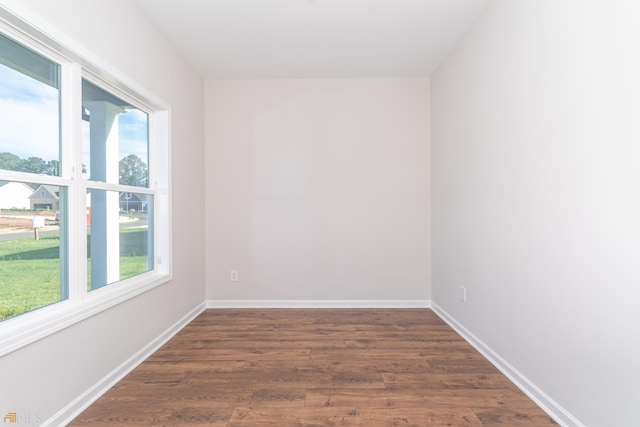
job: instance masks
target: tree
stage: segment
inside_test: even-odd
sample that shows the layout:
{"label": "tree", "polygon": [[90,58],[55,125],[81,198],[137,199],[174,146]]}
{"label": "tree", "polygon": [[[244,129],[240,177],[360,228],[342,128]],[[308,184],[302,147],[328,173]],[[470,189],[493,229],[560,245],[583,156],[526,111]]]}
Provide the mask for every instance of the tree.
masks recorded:
{"label": "tree", "polygon": [[19,171],[37,174],[47,174],[47,162],[42,159],[43,158],[37,157],[29,157],[29,158],[21,160],[17,167]]}
{"label": "tree", "polygon": [[22,160],[21,158],[14,154],[7,152],[2,152],[0,155],[0,169],[9,170],[18,170],[18,166]]}
{"label": "tree", "polygon": [[51,160],[45,163],[45,174],[53,176],[58,176],[59,174],[60,169],[59,165],[59,161],[55,160]]}
{"label": "tree", "polygon": [[141,158],[134,154],[130,154],[119,161],[119,183],[123,185],[128,185],[146,187],[148,183],[148,168]]}
{"label": "tree", "polygon": [[26,159],[22,159],[17,155],[7,152],[2,152],[0,155],[0,169],[18,171],[37,174],[41,174],[55,176],[59,176],[59,160],[52,160],[46,161],[39,157],[30,157]]}

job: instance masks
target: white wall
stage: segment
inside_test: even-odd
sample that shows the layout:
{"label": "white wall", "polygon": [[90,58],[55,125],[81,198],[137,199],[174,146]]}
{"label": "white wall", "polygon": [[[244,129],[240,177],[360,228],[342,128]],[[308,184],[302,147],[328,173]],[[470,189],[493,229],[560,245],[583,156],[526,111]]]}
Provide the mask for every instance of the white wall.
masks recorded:
{"label": "white wall", "polygon": [[[534,1],[494,0],[432,78],[433,301],[528,378],[580,422],[589,426],[638,426],[637,407],[640,400],[640,313],[637,300],[640,277],[640,64],[640,3],[633,1],[538,0]],[[468,303],[458,301],[459,286],[468,286]]]}
{"label": "white wall", "polygon": [[173,281],[13,353],[0,358],[0,406],[7,411],[12,410],[44,420],[50,417],[154,339],[204,300],[204,202],[202,198],[204,191],[203,143],[204,139],[204,85],[202,79],[170,48],[129,0],[111,0],[107,2],[25,0],[17,5],[37,20],[43,20],[58,34],[72,38],[100,58],[171,105],[172,168],[173,180],[172,208],[174,277]]}
{"label": "white wall", "polygon": [[[429,79],[257,80],[206,81],[207,271],[207,299],[216,301],[245,300],[274,301],[351,301],[362,300],[423,302],[430,298]],[[239,269],[239,283],[230,283],[230,269]]]}

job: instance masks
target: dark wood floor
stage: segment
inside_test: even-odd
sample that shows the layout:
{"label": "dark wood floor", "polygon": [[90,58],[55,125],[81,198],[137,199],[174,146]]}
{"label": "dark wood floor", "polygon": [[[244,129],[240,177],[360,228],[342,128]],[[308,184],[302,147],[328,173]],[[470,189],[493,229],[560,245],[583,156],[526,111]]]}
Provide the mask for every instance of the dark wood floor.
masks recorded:
{"label": "dark wood floor", "polygon": [[555,425],[554,421],[429,309],[290,309],[286,310],[207,310],[79,416],[71,425],[110,426],[271,426],[285,427],[320,426],[522,426]]}

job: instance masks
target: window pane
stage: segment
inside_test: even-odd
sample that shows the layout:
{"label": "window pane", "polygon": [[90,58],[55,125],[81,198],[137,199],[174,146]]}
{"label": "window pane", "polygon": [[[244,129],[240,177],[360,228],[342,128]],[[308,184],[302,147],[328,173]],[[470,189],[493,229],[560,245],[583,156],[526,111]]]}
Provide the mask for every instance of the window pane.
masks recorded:
{"label": "window pane", "polygon": [[90,180],[143,187],[148,187],[148,114],[140,110],[87,81],[83,80],[82,88],[83,94],[83,177]]}
{"label": "window pane", "polygon": [[60,145],[60,103],[59,66],[43,57],[0,35],[0,169],[11,170],[50,175],[59,175]]}
{"label": "window pane", "polygon": [[87,232],[87,239],[89,259],[88,264],[88,289],[93,290],[129,277],[149,271],[154,268],[153,243],[153,196],[145,194],[125,192],[120,192],[91,189],[88,193],[87,202],[87,222],[89,226]]}
{"label": "window pane", "polygon": [[[62,187],[7,181],[0,181],[0,320],[15,316],[66,299],[68,295],[67,289],[66,242],[66,187]],[[46,198],[39,197],[42,191],[46,194]]]}

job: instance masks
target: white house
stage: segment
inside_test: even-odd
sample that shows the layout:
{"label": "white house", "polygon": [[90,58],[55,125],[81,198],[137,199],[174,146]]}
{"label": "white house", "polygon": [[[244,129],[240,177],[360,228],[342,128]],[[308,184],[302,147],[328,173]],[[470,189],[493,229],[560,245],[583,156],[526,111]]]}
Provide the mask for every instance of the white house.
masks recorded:
{"label": "white house", "polygon": [[30,209],[30,202],[29,198],[33,192],[33,189],[27,185],[21,182],[5,181],[0,181],[0,209]]}

